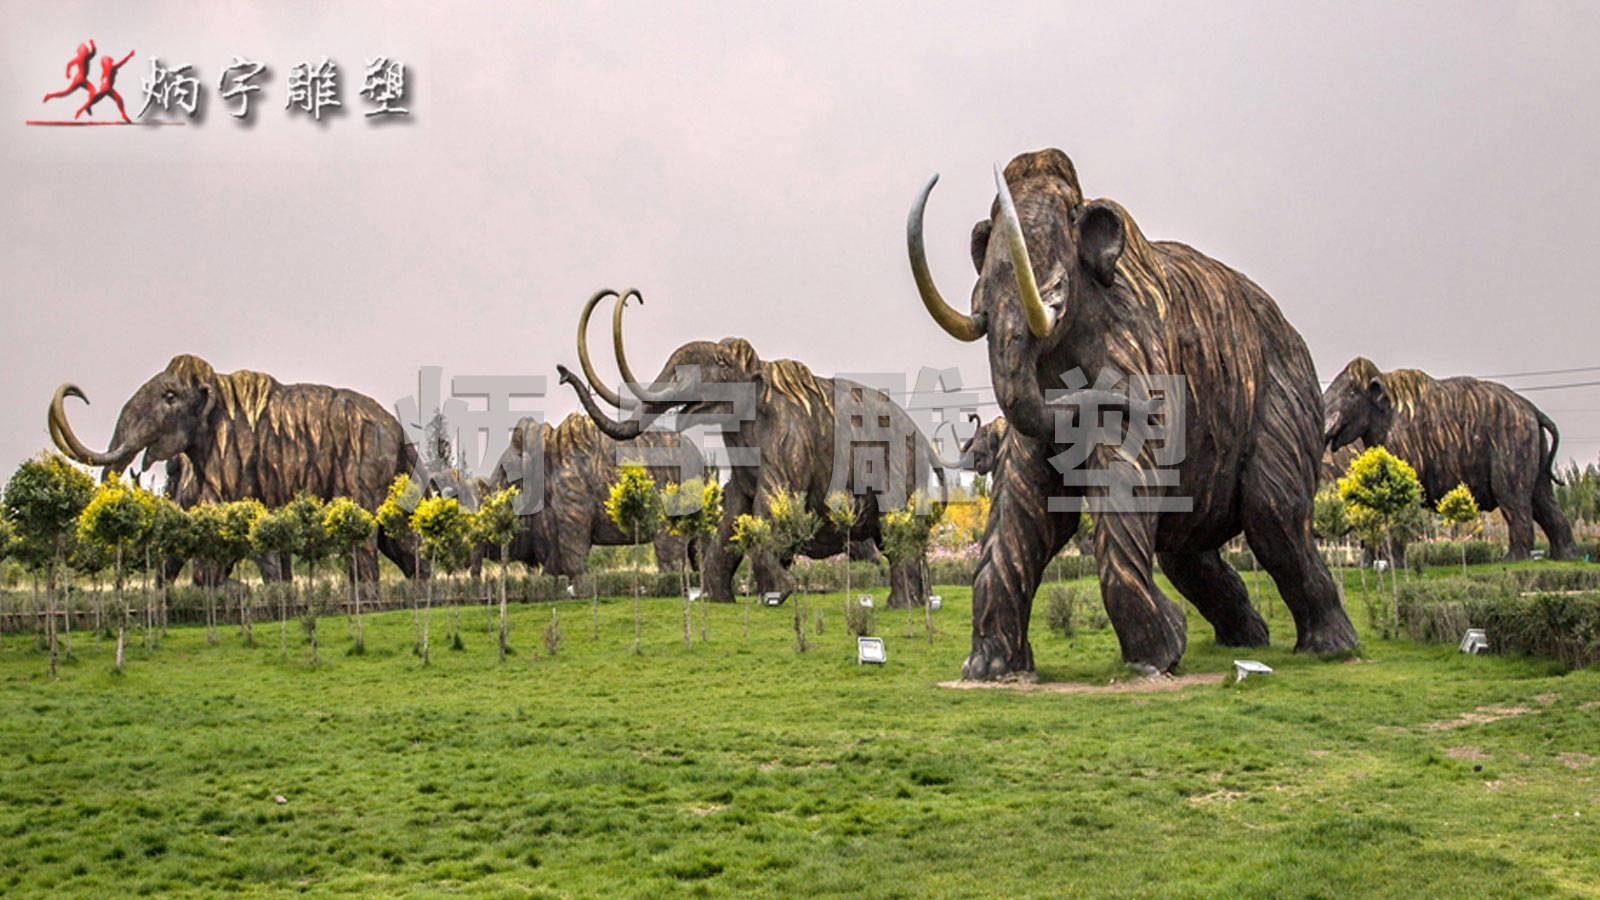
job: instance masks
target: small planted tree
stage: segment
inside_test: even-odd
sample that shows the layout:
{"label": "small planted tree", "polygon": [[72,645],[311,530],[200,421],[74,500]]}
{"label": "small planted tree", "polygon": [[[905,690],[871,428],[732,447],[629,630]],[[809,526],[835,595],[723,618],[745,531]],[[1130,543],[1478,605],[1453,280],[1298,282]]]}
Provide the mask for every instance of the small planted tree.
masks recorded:
{"label": "small planted tree", "polygon": [[[702,567],[708,542],[715,533],[721,518],[721,488],[716,482],[695,478],[682,483],[670,483],[662,493],[663,510],[670,532],[687,539]],[[688,572],[688,561],[690,554],[685,553],[682,576],[684,600],[684,636],[686,647],[690,644],[691,632]],[[706,639],[704,608],[702,601],[702,641]],[[703,588],[703,573],[700,580]]]}
{"label": "small planted tree", "polygon": [[217,644],[215,595],[220,577],[220,560],[224,555],[224,514],[221,505],[207,502],[199,504],[190,510],[191,535],[191,548],[195,561],[197,578],[201,583],[204,597],[206,634],[208,646]]}
{"label": "small planted tree", "polygon": [[1391,593],[1390,628],[1397,626],[1397,566],[1399,537],[1407,523],[1421,515],[1422,488],[1413,468],[1378,445],[1367,450],[1351,463],[1347,475],[1337,482],[1339,494],[1346,506],[1353,529],[1373,546],[1385,548],[1391,562]]}
{"label": "small planted tree", "polygon": [[[321,498],[302,490],[281,510],[295,520],[297,540],[294,555],[303,562],[306,573],[306,587],[299,593],[307,610],[316,605],[320,611],[322,604],[318,578],[320,565],[331,555],[344,548],[332,539],[324,526],[326,507]],[[356,633],[353,620],[349,628],[353,640]]]}
{"label": "small planted tree", "polygon": [[[781,569],[782,560],[796,555],[815,534],[820,524],[818,517],[807,508],[805,495],[778,488],[767,499],[768,519],[771,523],[772,537],[770,551],[775,557],[774,564]],[[795,594],[794,625],[797,641],[797,651],[803,653],[809,648],[805,637],[805,620],[804,607],[805,587],[803,583]]]}
{"label": "small planted tree", "polygon": [[151,548],[162,570],[161,598],[158,618],[163,634],[167,624],[172,580],[165,577],[168,559],[186,560],[195,554],[196,541],[194,525],[189,511],[184,509],[169,497],[151,495],[152,523]]}
{"label": "small planted tree", "polygon": [[[0,564],[4,563],[11,555],[14,547],[17,543],[14,527],[0,508]],[[0,648],[3,648],[3,616],[0,616]],[[0,609],[1,614],[4,609]]]}
{"label": "small planted tree", "polygon": [[891,584],[891,594],[898,593],[904,597],[910,608],[920,603],[925,609],[925,622],[930,642],[933,638],[930,607],[924,586],[920,573],[928,546],[930,533],[938,518],[937,514],[918,513],[918,509],[928,506],[924,497],[914,495],[903,508],[889,511],[880,520],[884,555],[889,559],[892,572],[906,573],[903,577],[910,583]]}
{"label": "small planted tree", "polygon": [[1446,524],[1451,527],[1454,539],[1460,543],[1463,574],[1467,573],[1466,550],[1466,537],[1476,529],[1480,514],[1480,510],[1468,486],[1464,483],[1460,483],[1441,498],[1436,507],[1436,511]]}
{"label": "small planted tree", "polygon": [[[431,568],[436,573],[441,565],[448,570],[454,570],[464,556],[469,524],[467,515],[455,498],[433,497],[419,502],[412,516],[412,527],[420,537]],[[425,665],[430,663],[429,635],[431,620],[431,609],[435,577],[429,577],[425,591],[426,603],[423,613],[420,654]],[[458,632],[452,640],[459,642]]]}
{"label": "small planted tree", "polygon": [[[24,462],[11,476],[5,487],[3,505],[6,514],[21,533],[40,543],[40,549],[47,552],[49,578],[45,630],[49,653],[49,669],[52,679],[57,676],[58,654],[56,635],[56,599],[68,542],[75,532],[78,518],[94,493],[94,484],[87,474],[75,467],[63,455],[46,453]],[[70,607],[68,607],[68,627],[67,650],[70,654]]]}
{"label": "small planted tree", "polygon": [[[752,564],[756,555],[770,549],[773,540],[771,524],[763,517],[746,514],[741,514],[735,518],[730,540]],[[746,601],[743,613],[743,635],[748,638],[750,601]]]}
{"label": "small planted tree", "polygon": [[509,630],[507,610],[507,573],[510,544],[516,533],[518,522],[516,510],[517,487],[511,486],[483,497],[472,520],[474,545],[493,546],[498,550],[499,600],[498,649],[499,660],[503,663],[509,653]]}
{"label": "small planted tree", "polygon": [[80,515],[78,522],[78,535],[80,540],[106,549],[113,556],[114,590],[118,625],[115,666],[119,672],[124,668],[126,635],[130,613],[124,589],[125,558],[127,553],[139,547],[148,539],[152,517],[150,506],[118,476],[114,475],[98,487]]}
{"label": "small planted tree", "polygon": [[[639,542],[642,535],[653,535],[662,524],[663,510],[660,492],[644,468],[638,465],[623,465],[618,480],[612,487],[604,508],[614,523],[626,534],[631,534],[635,547]],[[635,639],[634,654],[641,653],[641,621],[639,575],[635,568],[633,579]]]}
{"label": "small planted tree", "polygon": [[[301,521],[285,506],[262,515],[253,524],[250,536],[254,551],[259,555],[274,555],[283,561],[292,573],[293,560],[302,541],[300,535]],[[294,591],[293,577],[278,592],[280,619],[280,658],[287,658],[287,625],[288,611]]]}
{"label": "small planted tree", "polygon": [[[372,539],[378,527],[373,515],[352,500],[340,497],[325,505],[321,527],[331,543],[346,552],[350,576],[351,604],[355,615],[353,654],[359,655],[365,652],[363,627],[360,607],[358,567],[357,562],[360,548]],[[311,639],[313,663],[316,661],[316,646],[315,615],[308,610],[308,634]]]}
{"label": "small planted tree", "polygon": [[844,549],[843,557],[844,613],[846,623],[850,619],[851,593],[850,551],[851,541],[851,533],[857,520],[857,514],[853,497],[843,491],[834,491],[825,498],[828,523],[842,536]]}
{"label": "small planted tree", "polygon": [[[407,548],[418,558],[418,536],[412,525],[412,517],[422,499],[422,491],[407,474],[401,474],[391,482],[385,499],[376,510],[375,517],[379,528],[385,536]],[[422,642],[420,616],[415,594],[409,592],[414,640],[413,652],[420,655]],[[433,575],[431,571],[426,576],[431,581]]]}
{"label": "small planted tree", "polygon": [[[220,578],[250,555],[252,551],[251,532],[256,520],[266,513],[265,506],[253,498],[222,504],[222,538],[218,577]],[[249,594],[236,579],[233,586],[239,617],[240,633],[245,646],[254,646],[252,622],[252,613]]]}

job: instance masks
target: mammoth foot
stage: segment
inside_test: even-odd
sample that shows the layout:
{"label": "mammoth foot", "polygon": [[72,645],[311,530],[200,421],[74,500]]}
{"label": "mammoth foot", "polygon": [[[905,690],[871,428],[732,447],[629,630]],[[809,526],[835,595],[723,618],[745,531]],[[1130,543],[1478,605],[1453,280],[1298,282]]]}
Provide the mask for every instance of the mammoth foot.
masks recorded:
{"label": "mammoth foot", "polygon": [[1358,637],[1355,630],[1346,617],[1341,614],[1337,619],[1321,625],[1309,627],[1298,636],[1295,652],[1306,652],[1322,654],[1347,652],[1357,647]]}
{"label": "mammoth foot", "polygon": [[1238,621],[1214,625],[1214,641],[1218,646],[1233,647],[1261,647],[1268,646],[1270,642],[1269,629],[1264,619],[1252,609],[1247,608],[1248,614]]}
{"label": "mammoth foot", "polygon": [[974,681],[1015,680],[1031,680],[1035,678],[1031,647],[1025,640],[1016,648],[1009,647],[1002,641],[994,637],[975,637],[971,653],[962,668],[962,680]]}

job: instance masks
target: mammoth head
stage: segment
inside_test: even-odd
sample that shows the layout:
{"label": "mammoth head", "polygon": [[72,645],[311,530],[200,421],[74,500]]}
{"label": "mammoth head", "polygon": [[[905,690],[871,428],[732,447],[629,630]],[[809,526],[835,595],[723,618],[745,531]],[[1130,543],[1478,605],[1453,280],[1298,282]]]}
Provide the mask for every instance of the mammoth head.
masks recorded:
{"label": "mammoth head", "polygon": [[[992,472],[997,464],[999,451],[1007,429],[1006,420],[1002,417],[996,417],[986,424],[982,424],[962,449],[962,462],[965,468],[969,468],[977,473],[986,475]],[[979,418],[974,414],[971,419],[976,422]]]}
{"label": "mammoth head", "polygon": [[1062,151],[1051,149],[1018,156],[995,174],[997,194],[988,216],[972,229],[970,249],[978,277],[972,296],[970,316],[950,308],[934,286],[926,262],[922,234],[923,212],[937,174],[923,188],[908,217],[908,252],[922,301],[935,320],[953,336],[967,342],[987,336],[994,388],[1006,416],[1026,434],[1043,438],[1051,434],[1051,419],[1046,415],[1042,380],[1060,373],[1041,371],[1049,352],[1058,346],[1080,311],[1117,282],[1119,262],[1129,241],[1129,219],[1120,207],[1106,200],[1084,201],[1073,164]]}
{"label": "mammoth head", "polygon": [[[726,338],[720,341],[692,341],[681,346],[672,353],[649,386],[641,383],[632,372],[626,356],[621,329],[623,311],[629,299],[642,298],[638,291],[632,289],[618,296],[615,291],[602,291],[591,297],[579,320],[578,351],[584,382],[563,366],[558,366],[562,383],[572,385],[585,409],[603,433],[616,440],[632,440],[656,417],[672,412],[690,416],[701,414],[726,414],[734,411],[733,401],[713,391],[701,390],[699,385],[752,384],[762,381],[763,365],[750,343],[740,338]],[[607,296],[616,296],[613,314],[613,349],[627,396],[610,390],[593,370],[586,343],[586,324],[595,304]],[[590,390],[613,405],[638,412],[640,416],[620,423],[606,415],[590,396]]]}
{"label": "mammoth head", "polygon": [[64,399],[70,396],[89,401],[77,386],[68,383],[58,388],[50,406],[49,421],[51,435],[58,448],[81,464],[104,466],[108,473],[124,470],[141,450],[145,453],[142,469],[147,471],[156,461],[171,460],[190,451],[209,429],[210,418],[222,392],[219,377],[208,363],[194,356],[183,355],[173,358],[166,369],[143,384],[121,409],[107,452],[90,451],[75,435],[64,413]]}
{"label": "mammoth head", "polygon": [[1359,439],[1368,447],[1386,443],[1394,414],[1394,403],[1387,390],[1385,377],[1371,361],[1358,357],[1351,361],[1325,391],[1322,398],[1325,424],[1324,437],[1328,449],[1335,452]]}

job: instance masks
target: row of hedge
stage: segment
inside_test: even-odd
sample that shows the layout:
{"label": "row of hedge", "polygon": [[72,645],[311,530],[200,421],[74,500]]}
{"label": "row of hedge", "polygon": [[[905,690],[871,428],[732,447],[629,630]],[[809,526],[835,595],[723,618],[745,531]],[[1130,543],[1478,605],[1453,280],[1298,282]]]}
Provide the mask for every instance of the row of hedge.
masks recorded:
{"label": "row of hedge", "polygon": [[1565,569],[1533,569],[1402,582],[1398,587],[1397,614],[1401,633],[1414,641],[1457,644],[1467,628],[1483,628],[1492,652],[1509,655],[1523,654],[1556,659],[1575,669],[1600,663],[1600,571]]}

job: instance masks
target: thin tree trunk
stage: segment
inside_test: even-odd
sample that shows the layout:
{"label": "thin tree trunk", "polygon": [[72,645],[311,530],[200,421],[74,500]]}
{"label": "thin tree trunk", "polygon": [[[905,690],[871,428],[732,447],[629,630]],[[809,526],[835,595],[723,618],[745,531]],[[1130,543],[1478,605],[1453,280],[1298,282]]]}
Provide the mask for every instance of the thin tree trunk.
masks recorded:
{"label": "thin tree trunk", "polygon": [[507,575],[509,542],[501,544],[499,568],[499,627],[498,646],[499,659],[502,663],[506,658],[508,651]]}
{"label": "thin tree trunk", "polygon": [[[638,568],[634,568],[633,583],[634,588],[633,592],[635,635],[633,651],[635,655],[641,654],[641,606]],[[638,545],[639,535],[637,526],[633,528],[634,546]]]}
{"label": "thin tree trunk", "polygon": [[421,655],[425,666],[430,664],[429,645],[429,627],[431,623],[431,605],[433,590],[433,583],[437,574],[436,563],[436,552],[430,552],[429,556],[430,570],[426,588],[425,609],[423,613],[421,637]]}
{"label": "thin tree trunk", "polygon": [[48,606],[46,622],[46,636],[49,652],[49,668],[51,679],[58,677],[58,658],[55,617],[56,611],[56,594],[59,570],[62,557],[62,539],[58,534],[55,545],[55,553],[50,571],[49,582]]}
{"label": "thin tree trunk", "polygon": [[153,596],[151,589],[151,550],[147,543],[144,551],[145,563],[143,578],[144,614],[144,643],[147,654],[155,648],[155,640],[153,632],[154,621]]}
{"label": "thin tree trunk", "polygon": [[118,672],[122,671],[124,667],[124,651],[126,634],[128,622],[128,609],[124,596],[124,589],[122,569],[123,557],[123,549],[120,541],[116,545],[115,558],[115,595],[118,612],[118,631],[115,658],[115,667]]}

